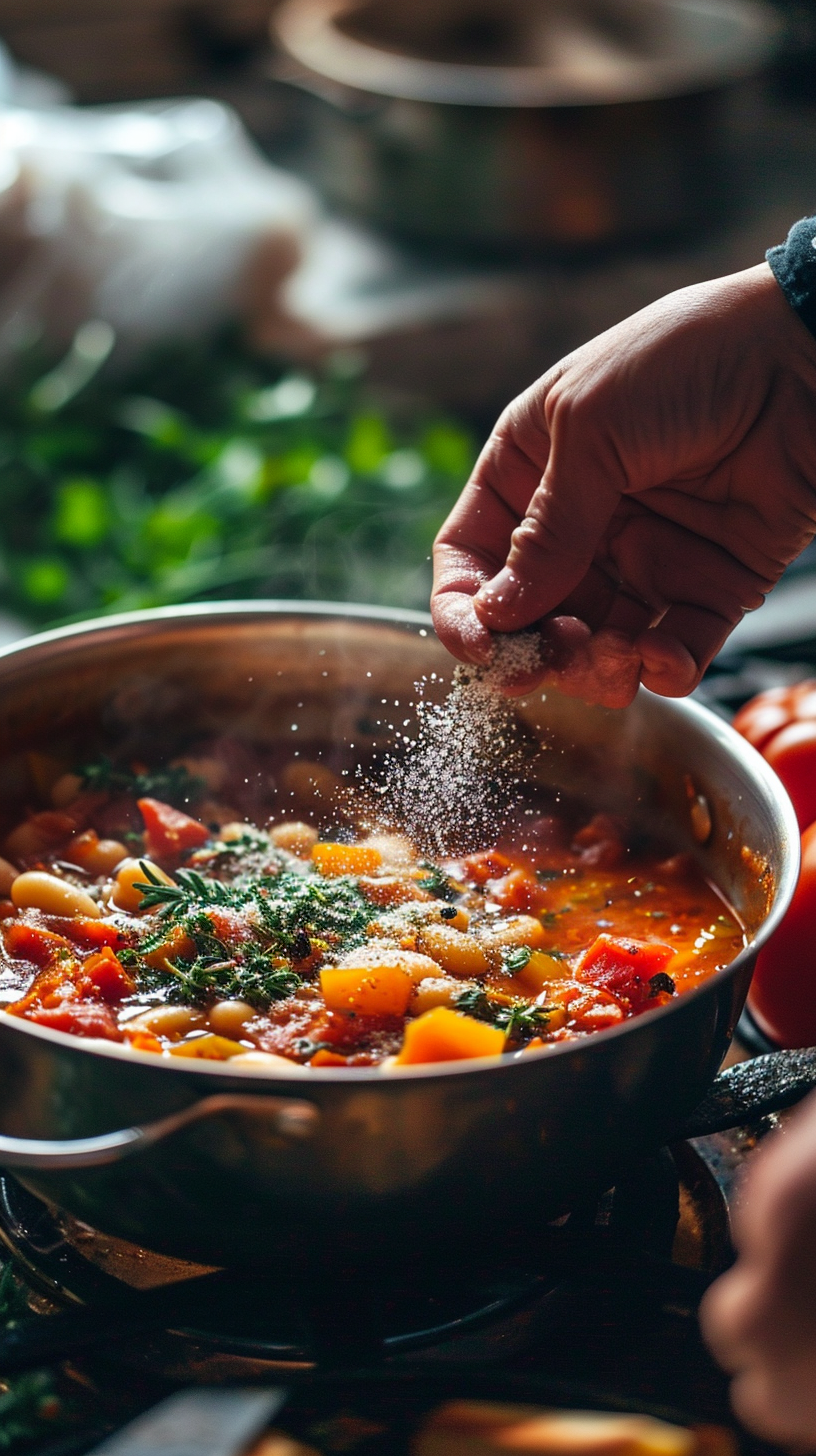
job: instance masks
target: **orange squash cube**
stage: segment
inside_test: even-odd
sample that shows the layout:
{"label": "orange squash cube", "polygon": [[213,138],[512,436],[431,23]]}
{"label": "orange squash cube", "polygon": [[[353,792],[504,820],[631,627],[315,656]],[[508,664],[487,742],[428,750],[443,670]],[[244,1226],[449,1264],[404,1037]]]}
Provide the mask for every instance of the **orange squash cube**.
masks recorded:
{"label": "orange squash cube", "polygon": [[330,1010],[344,1012],[352,1011],[366,1016],[404,1016],[413,990],[413,978],[408,971],[394,965],[369,966],[353,968],[324,968],[320,973],[321,988],[326,1005]]}
{"label": "orange squash cube", "polygon": [[371,875],[382,866],[382,855],[376,848],[360,845],[350,845],[329,842],[315,844],[312,849],[311,858],[320,874],[330,878],[345,875]]}
{"label": "orange squash cube", "polygon": [[501,1055],[505,1044],[505,1033],[500,1029],[443,1006],[437,1006],[407,1024],[402,1048],[396,1059],[396,1065],[408,1065]]}

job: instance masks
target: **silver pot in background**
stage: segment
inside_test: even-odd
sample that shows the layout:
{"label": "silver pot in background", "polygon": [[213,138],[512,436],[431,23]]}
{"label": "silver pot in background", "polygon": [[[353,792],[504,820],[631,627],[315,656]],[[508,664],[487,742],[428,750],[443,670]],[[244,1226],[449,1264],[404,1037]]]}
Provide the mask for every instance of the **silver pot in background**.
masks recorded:
{"label": "silver pot in background", "polygon": [[746,0],[405,0],[286,0],[273,18],[273,36],[282,58],[275,75],[312,97],[306,167],[331,203],[380,227],[419,242],[493,250],[571,250],[687,230],[705,222],[720,193],[724,103],[736,83],[761,70],[771,51],[774,23],[768,10]]}

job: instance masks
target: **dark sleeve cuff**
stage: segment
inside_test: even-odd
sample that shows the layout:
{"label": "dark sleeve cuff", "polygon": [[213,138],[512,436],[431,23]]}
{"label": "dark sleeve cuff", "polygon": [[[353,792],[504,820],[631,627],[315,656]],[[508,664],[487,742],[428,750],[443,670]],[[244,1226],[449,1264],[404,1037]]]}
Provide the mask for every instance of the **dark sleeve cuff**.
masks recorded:
{"label": "dark sleeve cuff", "polygon": [[812,334],[816,337],[816,216],[798,221],[791,229],[785,243],[769,250],[766,254],[766,258],[776,279],[789,303]]}

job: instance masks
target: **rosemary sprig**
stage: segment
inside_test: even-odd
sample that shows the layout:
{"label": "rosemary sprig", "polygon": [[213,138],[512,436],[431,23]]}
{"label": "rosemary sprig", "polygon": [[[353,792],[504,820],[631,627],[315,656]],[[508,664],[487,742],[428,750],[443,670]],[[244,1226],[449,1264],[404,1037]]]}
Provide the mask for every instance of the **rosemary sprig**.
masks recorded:
{"label": "rosemary sprig", "polygon": [[[272,876],[249,877],[232,885],[190,869],[177,870],[175,884],[165,884],[145,861],[140,861],[145,880],[135,884],[143,896],[140,909],[156,909],[157,927],[143,940],[137,954],[137,977],[142,987],[163,989],[171,999],[200,1004],[216,997],[237,997],[261,1008],[294,993],[303,982],[296,964],[332,948],[350,949],[362,942],[373,910],[351,876],[325,881],[317,876],[288,871]],[[195,946],[195,956],[171,955],[158,967],[146,964],[143,958],[166,944],[175,929]],[[244,924],[252,933],[233,944],[210,913],[218,908],[245,912]]]}
{"label": "rosemary sprig", "polygon": [[144,893],[139,910],[158,908],[161,918],[179,918],[188,914],[197,906],[215,906],[239,908],[247,903],[252,897],[246,890],[200,874],[196,871],[180,869],[176,872],[176,883],[170,885],[159,879],[144,861],[140,859],[140,867],[145,876],[145,881],[134,882],[134,888]]}

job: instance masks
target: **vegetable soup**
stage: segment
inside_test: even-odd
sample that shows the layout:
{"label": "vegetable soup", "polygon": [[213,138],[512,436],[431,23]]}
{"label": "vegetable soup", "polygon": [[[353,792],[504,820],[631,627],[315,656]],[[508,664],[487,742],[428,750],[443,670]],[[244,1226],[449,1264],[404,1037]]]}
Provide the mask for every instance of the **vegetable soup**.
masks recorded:
{"label": "vegetable soup", "polygon": [[234,1062],[236,1067],[286,1075],[321,1067],[395,1067],[482,1057],[514,1056],[597,1033],[673,1000],[726,966],[746,943],[738,920],[688,855],[669,855],[611,816],[558,808],[526,819],[520,833],[461,859],[428,860],[405,833],[357,831],[339,814],[326,813],[338,783],[327,766],[295,759],[278,775],[287,788],[284,807],[262,826],[238,817],[230,793],[230,754],[180,760],[166,770],[101,761],[72,772],[41,764],[39,776],[51,807],[36,809],[6,837],[0,870],[0,1002],[6,1014],[84,1038],[102,1039],[158,1056]]}

